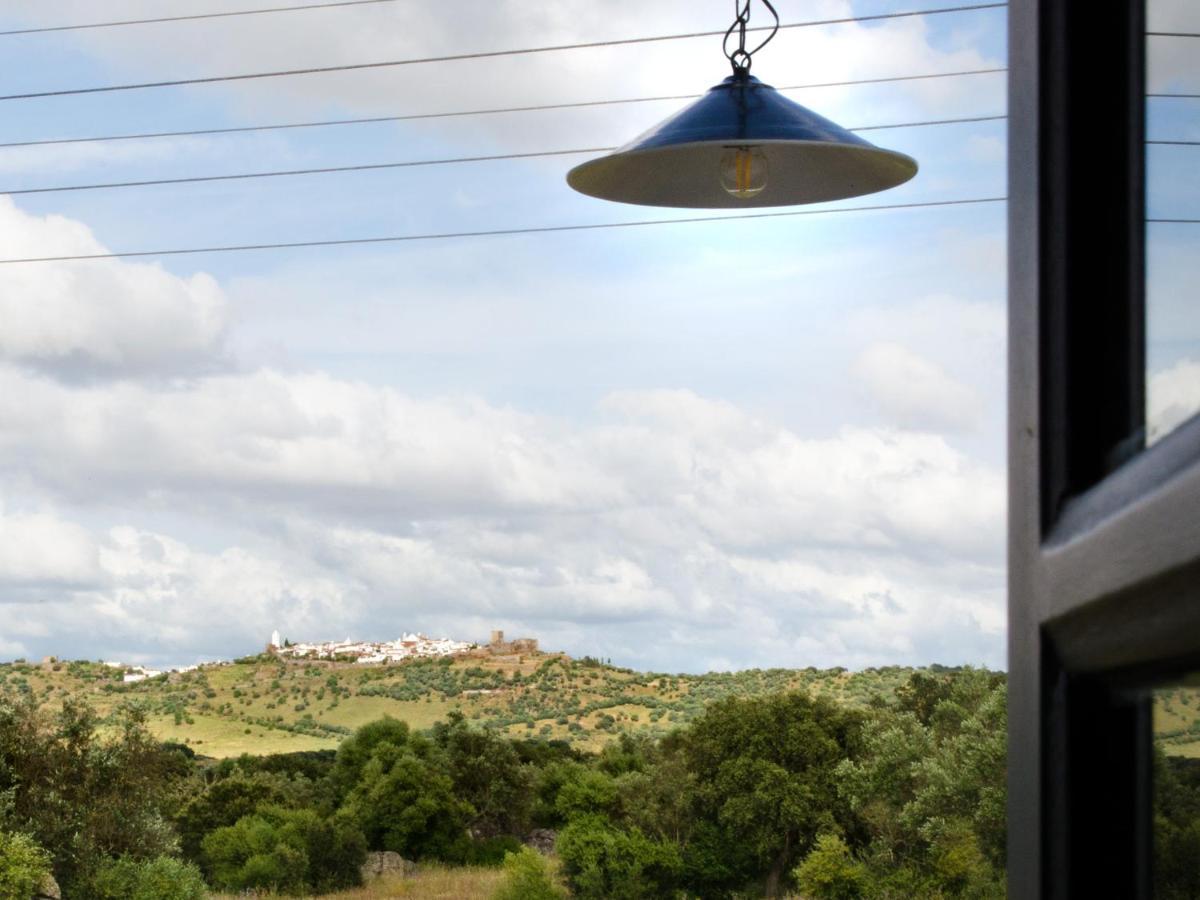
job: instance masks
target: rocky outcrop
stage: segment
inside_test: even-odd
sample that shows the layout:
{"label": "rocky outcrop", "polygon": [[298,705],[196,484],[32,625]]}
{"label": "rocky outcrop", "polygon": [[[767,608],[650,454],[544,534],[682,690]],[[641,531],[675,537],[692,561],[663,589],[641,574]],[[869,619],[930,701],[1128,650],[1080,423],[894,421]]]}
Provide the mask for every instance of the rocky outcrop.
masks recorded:
{"label": "rocky outcrop", "polygon": [[412,876],[416,870],[416,864],[393,851],[368,852],[366,860],[361,867],[362,878],[365,883],[386,874],[395,874],[405,877]]}
{"label": "rocky outcrop", "polygon": [[529,846],[543,854],[549,854],[554,851],[557,834],[554,830],[548,829],[533,829],[526,838],[525,844]]}
{"label": "rocky outcrop", "polygon": [[43,878],[34,895],[33,900],[62,900],[61,889],[52,875],[47,873]]}

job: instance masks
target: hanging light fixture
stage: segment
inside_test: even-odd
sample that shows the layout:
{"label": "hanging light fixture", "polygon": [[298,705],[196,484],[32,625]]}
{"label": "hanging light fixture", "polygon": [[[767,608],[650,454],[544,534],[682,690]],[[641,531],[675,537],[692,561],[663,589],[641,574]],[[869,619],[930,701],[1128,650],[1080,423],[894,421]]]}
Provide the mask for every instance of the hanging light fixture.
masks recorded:
{"label": "hanging light fixture", "polygon": [[[775,19],[771,33],[754,50],[745,50],[751,0],[735,0],[736,19],[726,33],[723,48],[734,73],[687,107],[614,152],[574,167],[567,175],[568,184],[577,191],[601,199],[651,206],[698,208],[729,208],[783,206],[836,200],[886,190],[908,181],[917,173],[917,162],[905,154],[880,148],[785,97],[750,74],[752,57],[778,33],[779,17],[769,0],[760,0]],[[738,31],[739,47],[730,53],[728,46],[734,32]]]}

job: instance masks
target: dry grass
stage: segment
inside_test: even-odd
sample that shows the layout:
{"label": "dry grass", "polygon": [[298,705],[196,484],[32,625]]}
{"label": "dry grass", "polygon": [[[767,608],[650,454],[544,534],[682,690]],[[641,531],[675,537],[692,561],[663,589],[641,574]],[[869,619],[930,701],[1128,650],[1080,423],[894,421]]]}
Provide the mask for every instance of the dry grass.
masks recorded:
{"label": "dry grass", "polygon": [[[361,888],[321,896],[323,900],[383,900],[387,898],[406,898],[410,900],[487,900],[496,890],[503,876],[501,868],[467,867],[450,867],[422,863],[415,875],[408,877],[384,876]],[[239,900],[237,895],[212,895],[211,900]]]}

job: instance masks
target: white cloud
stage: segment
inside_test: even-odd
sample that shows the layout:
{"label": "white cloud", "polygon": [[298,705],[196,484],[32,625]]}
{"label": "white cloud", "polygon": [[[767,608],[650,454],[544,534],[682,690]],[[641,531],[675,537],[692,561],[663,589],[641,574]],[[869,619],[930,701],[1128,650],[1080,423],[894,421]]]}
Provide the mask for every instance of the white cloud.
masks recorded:
{"label": "white cloud", "polygon": [[[170,386],[63,384],[0,369],[0,397],[22,396],[28,406],[0,405],[0,464],[62,501],[104,511],[116,503],[250,525],[257,536],[211,553],[131,523],[97,539],[105,586],[73,595],[59,613],[101,621],[108,646],[182,648],[196,622],[224,622],[222,635],[245,646],[282,619],[294,634],[384,633],[417,626],[475,637],[490,622],[571,642],[570,649],[693,668],[704,663],[681,643],[659,648],[655,635],[670,629],[692,636],[712,658],[796,664],[916,660],[933,643],[969,654],[988,644],[997,663],[1004,503],[1000,472],[974,463],[936,435],[887,429],[846,429],[822,439],[806,439],[729,404],[682,391],[631,391],[609,396],[595,425],[579,426],[469,399],[417,401],[391,389],[317,376],[262,372],[208,377]],[[736,649],[726,645],[733,621],[747,635]]]}
{"label": "white cloud", "polygon": [[25,588],[39,585],[60,588],[64,586],[93,585],[102,578],[98,549],[90,534],[79,526],[48,513],[11,513],[0,510],[0,583],[11,588]]}
{"label": "white cloud", "polygon": [[853,371],[873,402],[882,410],[888,420],[904,428],[956,431],[970,430],[979,423],[981,400],[974,391],[950,377],[942,368],[901,345],[893,343],[876,343],[867,348],[855,361]]}
{"label": "white cloud", "polygon": [[[395,4],[73,34],[81,47],[115,70],[113,80],[213,74],[330,65],[722,29],[732,20],[726,2],[678,0],[649,4],[618,0],[531,5],[513,0],[457,0],[452,17],[436,6]],[[421,112],[699,92],[728,74],[718,37],[595,49],[201,87],[208,95],[223,91],[252,116],[291,114],[323,107],[368,113]],[[931,45],[928,24],[917,17],[887,21],[782,31],[759,58],[755,72],[776,85],[979,68],[1004,64],[971,48],[941,48]],[[864,113],[861,89],[808,91],[802,99],[830,117],[848,116],[847,125],[865,125],[864,114],[880,121],[925,109],[947,114],[978,108],[981,100],[1002,108],[1003,79],[992,77],[914,82],[882,93]],[[435,129],[520,140],[525,134],[546,144],[579,135],[580,129],[621,142],[670,113],[673,105],[657,103],[590,111],[580,117],[489,116],[473,121],[436,122]],[[22,12],[30,22],[49,24],[90,18],[93,6],[84,0],[67,0],[45,9],[36,5]],[[785,21],[847,17],[856,13],[850,0],[823,0],[783,14]],[[160,14],[154,0],[114,0],[105,6],[108,16],[133,18]]]}
{"label": "white cloud", "polygon": [[1185,358],[1169,368],[1150,374],[1147,386],[1147,442],[1152,443],[1158,440],[1200,411],[1200,361]]}
{"label": "white cloud", "polygon": [[[210,368],[218,358],[227,322],[226,300],[215,279],[201,273],[185,279],[169,274],[158,265],[110,260],[0,266],[0,358],[67,375],[178,374]],[[56,215],[41,217],[22,212],[8,197],[0,197],[0,240],[9,258],[96,254],[109,252],[82,223]]]}

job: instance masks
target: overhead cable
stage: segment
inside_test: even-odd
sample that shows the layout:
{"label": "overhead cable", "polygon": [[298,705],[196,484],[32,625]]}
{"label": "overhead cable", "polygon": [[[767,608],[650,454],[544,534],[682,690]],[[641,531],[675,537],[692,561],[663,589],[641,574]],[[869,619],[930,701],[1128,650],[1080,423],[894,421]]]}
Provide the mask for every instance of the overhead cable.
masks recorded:
{"label": "overhead cable", "polygon": [[[585,108],[638,103],[695,99],[701,94],[683,94],[645,97],[503,107],[458,111],[404,114],[370,117],[170,131],[0,142],[0,148],[22,147],[180,137],[206,136],[283,130],[464,117],[499,114]],[[825,88],[945,78],[1007,72],[1006,67],[995,68],[802,84],[778,87],[781,91]]]}
{"label": "overhead cable", "polygon": [[337,0],[337,2],[326,2],[302,5],[194,14],[175,16],[37,27],[0,31],[0,37],[44,33],[120,27],[138,25],[157,24],[291,12],[396,2],[396,0]]}
{"label": "overhead cable", "polygon": [[[374,69],[490,58],[521,56],[551,52],[662,42],[724,35],[724,31],[699,32],[586,42],[494,51],[487,51],[364,63],[349,64],[145,82],[0,95],[0,101],[31,99],[251,80]],[[780,25],[781,30],[894,19],[1002,8],[1008,6],[1004,1],[951,7],[942,7],[901,12],[804,21]]]}
{"label": "overhead cable", "polygon": [[1196,32],[1155,31],[1147,31],[1145,36],[1160,37],[1187,38],[1200,38],[1200,33]]}
{"label": "overhead cable", "polygon": [[[412,160],[297,169],[180,177],[0,190],[0,195],[23,195],[200,183],[371,171],[470,163],[541,158],[572,155],[607,153],[619,148],[606,146],[458,157]],[[866,131],[918,127],[1005,120],[1006,115],[994,115],[865,126],[846,129],[850,131]]]}
{"label": "overhead cable", "polygon": [[727,215],[583,224],[401,235],[377,237],[318,240],[130,251],[39,257],[0,259],[0,265],[182,255],[392,243],[581,231],[738,220],[792,217],[987,204],[1006,201],[1006,196],[821,209],[809,209]]}

